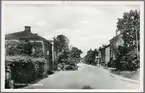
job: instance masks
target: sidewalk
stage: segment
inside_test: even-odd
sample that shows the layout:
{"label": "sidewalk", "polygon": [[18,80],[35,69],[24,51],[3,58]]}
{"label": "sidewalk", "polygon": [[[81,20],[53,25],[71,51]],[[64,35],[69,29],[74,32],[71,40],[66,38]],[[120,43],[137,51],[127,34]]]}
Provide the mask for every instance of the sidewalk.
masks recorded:
{"label": "sidewalk", "polygon": [[108,73],[113,77],[120,80],[128,82],[133,83],[139,84],[141,82],[138,80],[136,80],[124,77],[123,76],[111,73],[108,69],[105,69],[105,68],[101,66],[100,68],[103,68],[101,69]]}

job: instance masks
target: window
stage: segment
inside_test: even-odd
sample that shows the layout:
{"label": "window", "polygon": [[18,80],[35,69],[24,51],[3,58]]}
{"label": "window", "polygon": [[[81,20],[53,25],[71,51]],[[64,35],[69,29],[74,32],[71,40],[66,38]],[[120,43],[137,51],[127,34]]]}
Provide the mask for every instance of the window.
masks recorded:
{"label": "window", "polygon": [[49,51],[47,51],[47,55],[49,55]]}

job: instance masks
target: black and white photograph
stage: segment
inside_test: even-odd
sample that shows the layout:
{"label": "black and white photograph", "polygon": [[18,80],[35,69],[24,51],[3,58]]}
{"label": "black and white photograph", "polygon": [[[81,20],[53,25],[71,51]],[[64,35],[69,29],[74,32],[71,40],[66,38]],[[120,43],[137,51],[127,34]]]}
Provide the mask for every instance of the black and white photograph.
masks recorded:
{"label": "black and white photograph", "polygon": [[143,92],[143,81],[144,77],[143,73],[144,65],[143,55],[144,35],[144,1],[2,1],[2,32],[1,30],[2,38],[2,42],[1,79],[1,90],[5,92],[76,92]]}

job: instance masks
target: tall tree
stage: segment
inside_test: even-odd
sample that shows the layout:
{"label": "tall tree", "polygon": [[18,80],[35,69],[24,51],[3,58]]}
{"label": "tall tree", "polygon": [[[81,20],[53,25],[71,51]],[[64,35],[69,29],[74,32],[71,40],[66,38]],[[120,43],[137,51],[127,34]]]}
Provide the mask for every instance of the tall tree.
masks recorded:
{"label": "tall tree", "polygon": [[82,54],[82,50],[81,50],[76,47],[72,47],[71,51],[70,52],[70,57],[81,58],[80,54]]}
{"label": "tall tree", "polygon": [[117,30],[121,32],[122,35],[123,33],[123,36],[124,46],[119,46],[117,50],[117,58],[115,64],[116,62],[116,67],[117,69],[126,70],[134,70],[138,69],[140,60],[139,59],[139,54],[140,38],[140,12],[136,10],[135,11],[131,10],[132,11],[126,12],[123,14],[123,18],[118,18],[117,26]]}
{"label": "tall tree", "polygon": [[87,53],[87,55],[85,57],[85,63],[90,64],[94,64],[95,60],[95,51],[96,53],[95,49],[94,52],[91,48]]}
{"label": "tall tree", "polygon": [[140,12],[136,10],[135,11],[131,10],[130,12],[126,12],[123,14],[123,18],[118,18],[117,27],[117,31],[119,31],[123,34],[124,46],[128,48],[129,50],[129,51],[134,48],[139,47],[140,43],[139,45],[140,37]]}
{"label": "tall tree", "polygon": [[98,52],[96,48],[94,51],[96,57],[97,55],[98,57]]}
{"label": "tall tree", "polygon": [[80,62],[81,55],[80,57],[81,53],[82,55],[82,50],[81,50],[76,47],[72,47],[71,51],[70,49],[69,59],[70,63],[76,63]]}
{"label": "tall tree", "polygon": [[64,50],[68,50],[69,39],[64,35],[59,35],[55,38],[54,39],[54,50],[58,52],[62,52]]}
{"label": "tall tree", "polygon": [[62,64],[63,63],[67,63],[68,62],[69,50],[68,52],[69,48],[68,46],[69,42],[69,39],[64,35],[58,35],[58,36],[53,38],[54,40],[54,53],[55,57],[54,62],[56,64],[56,68],[58,63]]}

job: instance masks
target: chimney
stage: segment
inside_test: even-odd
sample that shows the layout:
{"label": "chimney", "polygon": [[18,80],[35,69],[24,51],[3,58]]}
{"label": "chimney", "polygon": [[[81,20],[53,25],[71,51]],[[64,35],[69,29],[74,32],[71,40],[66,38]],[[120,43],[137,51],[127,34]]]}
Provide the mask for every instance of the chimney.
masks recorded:
{"label": "chimney", "polygon": [[31,26],[25,26],[25,31],[31,32]]}
{"label": "chimney", "polygon": [[116,37],[118,35],[118,31],[116,29]]}

